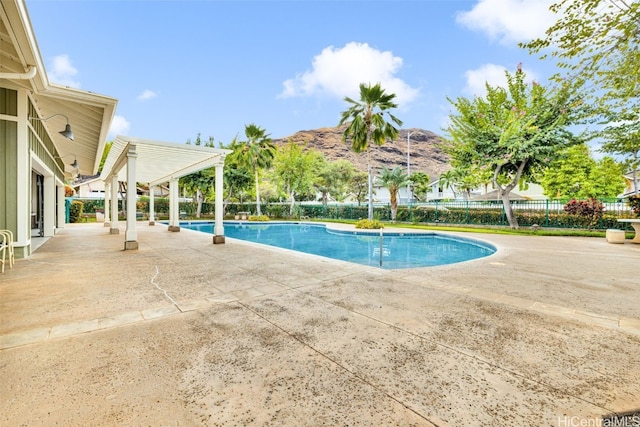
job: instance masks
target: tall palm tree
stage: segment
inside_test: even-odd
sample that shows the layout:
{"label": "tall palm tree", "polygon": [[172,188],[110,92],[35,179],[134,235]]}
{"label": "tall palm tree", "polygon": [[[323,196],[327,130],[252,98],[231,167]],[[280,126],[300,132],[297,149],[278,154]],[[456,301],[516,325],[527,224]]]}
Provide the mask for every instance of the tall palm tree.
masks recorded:
{"label": "tall palm tree", "polygon": [[257,215],[261,215],[261,207],[259,187],[259,172],[260,168],[267,168],[270,166],[275,154],[276,148],[267,134],[265,130],[254,124],[245,125],[245,135],[248,140],[238,142],[239,150],[239,158],[243,164],[251,168],[254,174],[257,210]]}
{"label": "tall palm tree", "polygon": [[221,148],[227,149],[233,151],[225,157],[224,180],[226,194],[225,205],[225,210],[227,205],[232,199],[236,198],[242,203],[245,195],[253,180],[253,172],[243,161],[241,157],[243,146],[238,140],[237,134],[230,144],[224,145],[222,143]]}
{"label": "tall palm tree", "polygon": [[395,221],[397,213],[398,201],[398,195],[399,189],[405,187],[409,182],[409,178],[399,166],[395,167],[392,170],[384,166],[378,178],[378,182],[384,187],[387,188],[390,194],[391,216],[391,220]]}
{"label": "tall palm tree", "polygon": [[451,169],[446,172],[441,174],[439,180],[439,187],[443,189],[443,191],[449,188],[453,191],[454,199],[456,199],[456,189],[458,182],[458,176],[455,170]]}
{"label": "tall palm tree", "polygon": [[393,101],[395,94],[386,94],[379,83],[374,85],[361,83],[359,87],[360,91],[360,102],[347,97],[343,99],[352,106],[343,112],[339,125],[349,123],[342,136],[343,142],[351,141],[351,147],[354,152],[359,153],[366,151],[367,155],[368,183],[368,219],[373,221],[373,186],[371,166],[370,143],[380,146],[388,139],[395,140],[398,134],[398,129],[390,122],[385,121],[384,114],[388,115],[392,122],[398,126],[402,126],[402,121],[386,111],[398,107]]}

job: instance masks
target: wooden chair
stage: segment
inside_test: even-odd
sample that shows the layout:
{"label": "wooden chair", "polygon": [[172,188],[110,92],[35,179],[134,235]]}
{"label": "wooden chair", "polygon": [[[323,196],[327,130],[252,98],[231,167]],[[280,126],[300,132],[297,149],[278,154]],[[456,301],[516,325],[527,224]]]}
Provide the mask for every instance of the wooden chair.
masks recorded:
{"label": "wooden chair", "polygon": [[7,236],[4,233],[0,234],[0,251],[2,255],[0,259],[0,261],[2,264],[1,270],[3,274],[4,273],[5,265],[5,255],[7,251]]}
{"label": "wooden chair", "polygon": [[15,263],[15,258],[13,242],[14,240],[12,231],[8,230],[0,230],[0,242],[2,245],[1,249],[2,255],[1,261],[2,263],[2,273],[4,273],[5,261],[6,254],[8,256],[9,267],[12,268]]}

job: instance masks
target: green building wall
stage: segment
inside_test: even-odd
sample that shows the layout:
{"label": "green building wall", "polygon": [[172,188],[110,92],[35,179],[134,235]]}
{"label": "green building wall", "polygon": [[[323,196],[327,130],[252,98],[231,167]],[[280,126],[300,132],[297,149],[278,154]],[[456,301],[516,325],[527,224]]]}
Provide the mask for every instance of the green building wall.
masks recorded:
{"label": "green building wall", "polygon": [[[17,153],[17,121],[6,120],[0,119],[0,229],[8,229],[16,233],[17,227]],[[4,88],[0,88],[0,114],[4,115],[17,117],[17,91]]]}

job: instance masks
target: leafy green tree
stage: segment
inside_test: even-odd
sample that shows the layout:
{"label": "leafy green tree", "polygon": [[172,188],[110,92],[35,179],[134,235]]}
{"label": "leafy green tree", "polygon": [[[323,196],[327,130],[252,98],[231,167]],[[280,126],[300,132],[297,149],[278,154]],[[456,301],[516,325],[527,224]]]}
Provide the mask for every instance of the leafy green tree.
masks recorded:
{"label": "leafy green tree", "polygon": [[320,163],[318,172],[316,177],[314,181],[314,187],[321,195],[321,200],[322,204],[326,206],[328,202],[329,194],[331,193],[334,177],[330,168],[330,163],[327,161]]}
{"label": "leafy green tree", "polygon": [[594,188],[594,193],[593,197],[606,198],[612,198],[617,197],[624,191],[625,185],[625,181],[623,176],[624,172],[624,168],[623,164],[616,162],[614,158],[607,156],[599,160],[592,170],[590,178]]}
{"label": "leafy green tree", "polygon": [[348,187],[355,173],[355,169],[352,163],[346,160],[336,160],[338,161],[327,162],[325,161],[320,163],[316,179],[314,184],[316,189],[321,193],[322,202],[325,206],[328,202],[328,198],[330,194],[335,200],[342,201],[348,196]]}
{"label": "leafy green tree", "polygon": [[459,165],[452,170],[455,175],[455,180],[457,188],[462,192],[464,201],[470,199],[472,190],[476,189],[481,185],[479,175],[480,166],[476,165]]}
{"label": "leafy green tree", "polygon": [[350,194],[355,198],[359,205],[366,200],[368,187],[368,175],[364,172],[360,172],[356,171],[351,179],[349,184]]}
{"label": "leafy green tree", "polygon": [[353,176],[358,172],[350,161],[344,160],[338,160],[330,163],[330,170],[332,170],[335,176],[335,183],[332,190],[332,195],[335,200],[342,202],[350,195],[350,183],[352,182]]}
{"label": "leafy green tree", "polygon": [[260,188],[261,200],[269,202],[278,202],[282,200],[281,196],[282,194],[273,181],[270,180],[267,173],[266,176],[262,179],[260,183]]}
{"label": "leafy green tree", "polygon": [[492,183],[493,179],[493,171],[489,168],[485,166],[481,166],[474,171],[474,175],[477,183],[482,186],[484,190],[485,195],[488,191],[488,186]]}
{"label": "leafy green tree", "polygon": [[250,168],[254,175],[255,191],[256,195],[257,213],[258,216],[262,215],[261,210],[261,206],[259,184],[259,174],[261,169],[265,169],[270,168],[276,149],[270,137],[266,134],[266,130],[254,124],[245,125],[245,135],[248,140],[236,142],[239,147],[238,158],[241,164]]}
{"label": "leafy green tree", "polygon": [[404,187],[409,183],[409,179],[405,172],[398,166],[392,169],[391,170],[384,165],[378,177],[379,184],[388,189],[390,196],[391,220],[395,221],[397,213],[398,203],[398,195],[400,188]]}
{"label": "leafy green tree", "polygon": [[558,15],[557,21],[546,32],[546,36],[521,45],[534,53],[543,53],[542,58],[550,57],[557,60],[561,71],[556,77],[572,83],[577,87],[585,85],[592,107],[590,116],[605,126],[592,135],[604,138],[603,151],[624,156],[634,174],[634,180],[637,184],[636,170],[640,165],[639,153],[640,149],[640,62],[639,48],[640,42],[640,2],[621,0],[559,0],[549,9]]}
{"label": "leafy green tree", "polygon": [[411,193],[417,200],[422,201],[426,201],[430,190],[429,183],[430,185],[430,178],[427,174],[420,172],[416,172],[411,175],[410,179]]}
{"label": "leafy green tree", "polygon": [[587,144],[578,144],[564,150],[558,158],[552,162],[542,176],[541,183],[547,196],[551,198],[562,199],[572,198],[579,199],[615,197],[624,190],[623,166],[610,157],[605,157],[597,162],[592,157]]}
{"label": "leafy green tree", "polygon": [[637,99],[640,82],[640,55],[638,55],[638,44],[640,40],[640,4],[636,1],[614,0],[559,0],[549,8],[558,16],[557,21],[546,31],[545,36],[521,45],[535,53],[544,51],[542,58],[550,57],[558,60],[558,66],[567,71],[566,77],[577,79],[579,84],[588,81],[592,83],[593,95],[599,99],[598,104],[608,103],[617,108],[637,110],[632,98]]}
{"label": "leafy green tree", "polygon": [[[206,142],[201,139],[201,135],[202,134],[198,133],[195,142],[194,140],[194,145],[198,146],[202,146],[211,148],[215,148],[215,142],[214,137],[210,136],[208,140]],[[191,146],[192,142],[189,138],[186,143],[186,144]]]}
{"label": "leafy green tree", "polygon": [[107,157],[113,144],[113,141],[107,141],[105,145],[99,166],[98,173],[101,173],[102,170]]}
{"label": "leafy green tree", "polygon": [[296,194],[302,194],[307,193],[312,189],[314,179],[321,164],[323,159],[323,154],[316,150],[311,150],[305,151],[303,147],[290,140],[288,143],[280,147],[276,152],[273,163],[273,174],[277,183],[284,189],[290,201],[290,206],[289,215],[293,215]]}
{"label": "leafy green tree", "polygon": [[[180,186],[188,192],[193,198],[197,205],[196,214],[197,219],[201,217],[202,208],[202,204],[213,197],[213,191],[215,184],[215,171],[213,168],[202,170],[180,178]],[[203,143],[198,132],[194,145],[198,146],[215,147],[214,138],[210,136],[209,141]],[[187,140],[186,145],[192,145],[191,140]]]}
{"label": "leafy green tree", "polygon": [[595,165],[595,161],[591,158],[587,144],[579,144],[563,150],[559,157],[549,164],[540,181],[544,190],[544,194],[550,198],[555,199],[575,198],[579,199],[591,197],[591,189],[586,187],[590,186],[589,179],[590,172]]}
{"label": "leafy green tree", "polygon": [[[344,142],[350,141],[352,150],[357,153],[367,152],[368,192],[368,219],[373,221],[373,177],[371,167],[371,160],[370,147],[371,143],[379,146],[385,143],[387,139],[396,140],[399,131],[392,123],[401,126],[403,122],[388,111],[398,106],[393,101],[395,94],[386,94],[379,83],[374,85],[361,83],[359,87],[360,91],[360,100],[356,101],[346,96],[344,100],[352,106],[343,112],[339,125],[348,124],[342,136]],[[384,114],[387,114],[391,122],[385,120]]]}
{"label": "leafy green tree", "polygon": [[607,128],[606,127],[604,135],[605,141],[602,147],[602,150],[609,153],[625,157],[625,164],[632,174],[633,187],[635,190],[635,196],[640,198],[640,186],[638,180],[638,170],[640,167],[640,132],[637,128],[640,120],[633,122],[614,123]]}
{"label": "leafy green tree", "polygon": [[580,103],[572,98],[572,92],[567,85],[550,90],[537,83],[525,84],[525,74],[519,65],[514,75],[507,72],[507,88],[487,86],[486,97],[476,97],[472,100],[461,98],[451,102],[458,112],[450,115],[449,138],[444,147],[456,165],[467,169],[480,168],[490,168],[493,172],[493,184],[501,198],[510,227],[518,229],[518,224],[510,203],[510,193],[521,181],[536,182],[540,171],[554,158],[560,150],[579,141],[566,129],[578,115]]}
{"label": "leafy green tree", "polygon": [[183,177],[179,179],[180,186],[190,194],[197,205],[196,214],[197,219],[201,217],[203,203],[213,198],[214,194],[213,190],[215,187],[215,171],[210,167],[209,169],[204,169]]}

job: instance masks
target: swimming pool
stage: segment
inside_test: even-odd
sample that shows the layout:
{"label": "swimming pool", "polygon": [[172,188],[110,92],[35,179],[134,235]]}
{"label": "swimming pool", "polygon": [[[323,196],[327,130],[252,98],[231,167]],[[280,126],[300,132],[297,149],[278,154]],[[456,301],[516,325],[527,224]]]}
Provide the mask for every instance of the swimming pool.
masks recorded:
{"label": "swimming pool", "polygon": [[[226,237],[239,239],[360,264],[388,269],[399,269],[450,264],[488,256],[496,252],[496,248],[486,243],[471,239],[449,236],[435,233],[385,232],[381,240],[379,231],[346,231],[331,229],[322,224],[299,223],[284,223],[224,222],[224,233]],[[200,231],[212,234],[214,222],[180,222],[182,228]]]}

